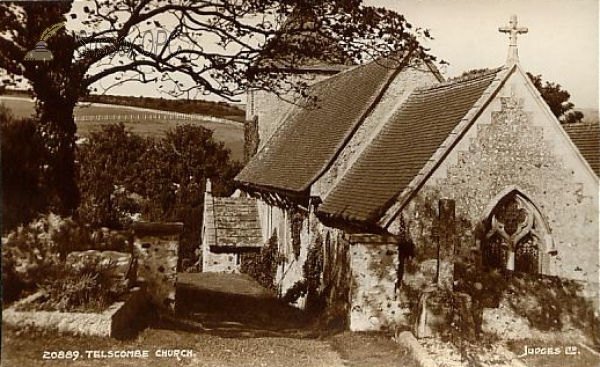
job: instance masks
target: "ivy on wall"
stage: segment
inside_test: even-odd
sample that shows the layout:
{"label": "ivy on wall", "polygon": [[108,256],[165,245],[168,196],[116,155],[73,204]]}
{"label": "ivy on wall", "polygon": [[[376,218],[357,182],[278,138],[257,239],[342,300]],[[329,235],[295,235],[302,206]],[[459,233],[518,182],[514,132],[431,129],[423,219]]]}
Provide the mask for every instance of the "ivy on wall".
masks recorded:
{"label": "ivy on wall", "polygon": [[275,292],[277,291],[277,284],[276,286],[275,281],[278,265],[284,260],[278,250],[278,237],[276,232],[274,231],[272,235],[259,253],[246,253],[241,257],[240,271],[245,274],[249,275],[256,280],[263,286]]}
{"label": "ivy on wall", "polygon": [[306,216],[303,212],[296,210],[292,213],[291,220],[292,247],[295,259],[298,260],[300,255],[301,243],[301,236],[300,238],[302,228],[302,224]]}
{"label": "ivy on wall", "polygon": [[319,307],[315,305],[319,304],[321,281],[323,273],[323,239],[320,233],[318,233],[313,244],[308,251],[306,260],[303,266],[303,278],[295,283],[284,295],[283,300],[288,303],[295,303],[300,297],[307,296],[307,312],[315,312]]}

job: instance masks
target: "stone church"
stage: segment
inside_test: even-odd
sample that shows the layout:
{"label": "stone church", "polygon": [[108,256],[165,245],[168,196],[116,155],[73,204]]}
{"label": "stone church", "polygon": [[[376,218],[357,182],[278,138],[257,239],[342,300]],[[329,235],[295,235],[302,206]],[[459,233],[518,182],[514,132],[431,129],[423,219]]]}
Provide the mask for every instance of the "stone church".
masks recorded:
{"label": "stone church", "polygon": [[600,146],[598,127],[579,123],[564,129],[532,84],[518,58],[517,35],[524,32],[513,17],[509,26],[500,29],[510,35],[508,58],[503,66],[469,73],[446,82],[432,63],[415,59],[405,62],[386,58],[358,66],[314,65],[300,70],[313,78],[309,93],[316,98],[316,105],[291,104],[263,91],[249,91],[247,106],[246,146],[249,160],[236,179],[241,194],[231,198],[213,198],[207,187],[203,232],[203,271],[238,272],[244,253],[257,251],[275,234],[281,259],[275,281],[281,295],[308,309],[316,301],[351,330],[379,330],[414,321],[414,298],[430,287],[453,290],[460,282],[455,264],[473,258],[483,272],[524,273],[572,280],[583,284],[584,296],[598,308],[597,292],[599,275],[599,200]]}

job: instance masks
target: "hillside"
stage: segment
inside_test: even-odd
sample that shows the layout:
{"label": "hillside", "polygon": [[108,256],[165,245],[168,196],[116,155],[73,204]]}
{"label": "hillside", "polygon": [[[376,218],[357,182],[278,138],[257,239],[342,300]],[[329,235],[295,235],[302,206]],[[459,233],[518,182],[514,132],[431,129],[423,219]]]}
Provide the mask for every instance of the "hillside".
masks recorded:
{"label": "hillside", "polygon": [[244,122],[245,111],[233,105],[223,102],[217,102],[201,100],[173,100],[160,98],[146,97],[122,96],[100,95],[91,95],[82,99],[82,102],[91,102],[118,105],[122,105],[146,108],[151,109],[184,113],[208,115],[221,118],[227,118]]}
{"label": "hillside", "polygon": [[[90,132],[100,131],[102,125],[121,122],[134,133],[147,137],[157,138],[164,136],[165,132],[173,128],[177,125],[186,124],[200,125],[212,130],[215,139],[221,141],[231,150],[233,159],[243,161],[243,125],[235,123],[223,123],[210,121],[177,119],[160,113],[161,111],[141,113],[154,117],[147,120],[130,118],[141,112],[133,112],[130,106],[110,105],[94,105],[84,104],[75,107],[74,114],[77,120],[78,136],[83,137],[89,136]],[[13,114],[18,118],[28,117],[35,113],[34,105],[31,100],[23,98],[4,98],[0,95],[0,102],[12,110]],[[106,116],[106,120],[100,119],[85,121],[77,118],[87,116]]]}
{"label": "hillside", "polygon": [[[115,105],[120,105],[175,112],[194,114],[198,114],[230,119],[243,122],[245,117],[245,111],[238,105],[231,104],[226,102],[218,102],[202,100],[190,100],[180,99],[176,100],[160,98],[148,97],[120,96],[108,95],[92,95],[81,98],[80,102],[91,102]],[[8,89],[0,93],[0,96],[8,96],[29,98],[28,92],[21,90],[12,90]]]}

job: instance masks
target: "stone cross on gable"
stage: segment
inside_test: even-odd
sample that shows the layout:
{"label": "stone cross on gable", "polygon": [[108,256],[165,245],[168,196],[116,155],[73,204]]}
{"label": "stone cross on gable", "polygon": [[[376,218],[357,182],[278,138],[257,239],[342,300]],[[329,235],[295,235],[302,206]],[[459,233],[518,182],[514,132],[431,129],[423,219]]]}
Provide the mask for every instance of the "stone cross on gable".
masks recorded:
{"label": "stone cross on gable", "polygon": [[509,25],[504,27],[499,27],[499,31],[503,33],[508,33],[510,41],[509,46],[508,54],[506,64],[510,65],[514,64],[518,62],[518,57],[517,38],[518,34],[524,34],[528,32],[528,27],[518,27],[517,16],[512,14]]}

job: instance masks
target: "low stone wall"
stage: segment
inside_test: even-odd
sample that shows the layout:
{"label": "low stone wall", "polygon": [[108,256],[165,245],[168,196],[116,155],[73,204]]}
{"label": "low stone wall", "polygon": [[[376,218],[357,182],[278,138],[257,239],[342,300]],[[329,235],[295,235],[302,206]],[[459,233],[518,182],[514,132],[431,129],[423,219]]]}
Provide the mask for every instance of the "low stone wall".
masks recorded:
{"label": "low stone wall", "polygon": [[26,298],[2,312],[2,323],[19,328],[31,328],[57,331],[61,333],[90,336],[111,337],[117,338],[129,335],[134,327],[146,305],[146,299],[144,290],[140,288],[134,288],[126,297],[125,301],[117,302],[101,313],[84,313],[49,311],[16,311],[17,307],[22,304],[32,302],[43,295],[38,293]]}

